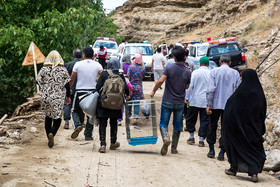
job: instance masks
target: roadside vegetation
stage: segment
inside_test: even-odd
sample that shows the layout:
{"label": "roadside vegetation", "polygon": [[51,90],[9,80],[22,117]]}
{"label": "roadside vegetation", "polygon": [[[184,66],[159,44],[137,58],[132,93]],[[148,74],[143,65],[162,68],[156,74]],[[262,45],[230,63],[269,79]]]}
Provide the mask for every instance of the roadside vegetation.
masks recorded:
{"label": "roadside vegetation", "polygon": [[[36,44],[46,57],[51,50],[57,50],[62,56],[65,62],[72,60],[72,51],[76,48],[82,48],[86,45],[92,45],[98,36],[115,37],[118,41],[122,39],[117,36],[116,31],[118,27],[113,23],[113,19],[105,15],[102,2],[101,0],[61,0],[57,1],[47,0],[42,1],[32,0],[0,0],[0,51],[1,49],[0,58],[0,116],[6,113],[12,113],[16,106],[26,101],[26,98],[32,96],[35,91],[35,82],[33,66],[21,66],[31,41]],[[38,64],[38,71],[43,66]]]}

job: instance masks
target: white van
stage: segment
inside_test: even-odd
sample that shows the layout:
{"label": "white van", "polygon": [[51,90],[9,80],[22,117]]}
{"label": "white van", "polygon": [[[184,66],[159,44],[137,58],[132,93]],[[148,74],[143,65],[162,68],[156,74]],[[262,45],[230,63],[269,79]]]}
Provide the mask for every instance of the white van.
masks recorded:
{"label": "white van", "polygon": [[198,60],[203,56],[206,56],[207,55],[207,51],[209,46],[209,43],[200,43],[196,44],[189,44],[188,49],[189,47],[189,54],[188,58],[193,61]]}
{"label": "white van", "polygon": [[116,43],[116,39],[114,38],[98,37],[93,46],[94,54],[98,54],[97,53],[101,45],[105,47],[107,50],[107,54],[106,59],[108,60],[110,59],[112,54],[116,53],[118,50],[118,44]]}
{"label": "white van", "polygon": [[120,56],[120,61],[122,65],[123,61],[123,56],[128,55],[130,56],[130,60],[136,53],[140,52],[142,55],[143,63],[145,67],[145,71],[146,75],[153,76],[153,72],[151,70],[152,61],[153,53],[153,49],[151,44],[143,43],[128,43],[130,44],[126,44],[122,53]]}

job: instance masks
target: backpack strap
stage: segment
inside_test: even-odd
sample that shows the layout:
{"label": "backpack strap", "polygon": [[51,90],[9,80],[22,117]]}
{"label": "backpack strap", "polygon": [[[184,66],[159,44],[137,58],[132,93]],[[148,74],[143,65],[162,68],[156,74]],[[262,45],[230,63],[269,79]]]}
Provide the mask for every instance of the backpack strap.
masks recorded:
{"label": "backpack strap", "polygon": [[109,76],[113,76],[114,74],[112,71],[112,70],[107,69],[107,71],[109,75]]}

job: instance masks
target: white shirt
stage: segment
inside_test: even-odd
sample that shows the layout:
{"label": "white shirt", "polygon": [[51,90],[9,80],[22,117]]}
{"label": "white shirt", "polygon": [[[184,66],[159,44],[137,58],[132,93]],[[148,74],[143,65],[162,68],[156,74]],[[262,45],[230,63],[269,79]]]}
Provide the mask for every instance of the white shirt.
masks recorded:
{"label": "white shirt", "polygon": [[165,65],[165,67],[170,64],[176,63],[174,62],[176,61],[172,58],[170,59],[168,59]]}
{"label": "white shirt", "polygon": [[163,70],[164,69],[162,63],[164,60],[164,55],[163,57],[162,53],[157,53],[153,55],[152,60],[154,60],[154,64],[153,68],[155,71],[155,69],[159,70]]}
{"label": "white shirt", "polygon": [[207,100],[207,104],[211,106],[212,109],[220,109],[224,110],[226,103],[228,99],[233,93],[236,90],[240,83],[240,75],[238,71],[231,68],[226,64],[224,64],[219,67],[216,67],[211,70],[210,74],[208,87],[206,96]]}
{"label": "white shirt", "polygon": [[123,52],[122,51],[122,49],[125,45],[125,43],[122,43],[119,45],[118,52],[119,53]]}
{"label": "white shirt", "polygon": [[102,52],[99,48],[97,54],[100,55],[105,55],[107,51],[108,50],[104,47],[104,48]]}
{"label": "white shirt", "polygon": [[193,107],[204,108],[205,108],[207,107],[207,103],[206,94],[209,82],[210,72],[209,68],[205,66],[201,66],[200,68],[192,72],[191,78],[191,82],[189,87],[186,92],[186,100],[189,100],[189,105]]}
{"label": "white shirt", "polygon": [[77,91],[79,89],[83,90],[84,89],[95,89],[96,87],[96,78],[100,70],[103,70],[102,66],[99,63],[89,59],[87,59],[75,63],[74,67],[73,68],[73,72],[76,72],[77,74],[77,82],[76,87]]}

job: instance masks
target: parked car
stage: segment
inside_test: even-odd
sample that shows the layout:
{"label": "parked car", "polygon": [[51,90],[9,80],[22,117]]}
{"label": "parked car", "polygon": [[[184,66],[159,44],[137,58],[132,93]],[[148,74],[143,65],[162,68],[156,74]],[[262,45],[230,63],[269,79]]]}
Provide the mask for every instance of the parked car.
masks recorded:
{"label": "parked car", "polygon": [[136,53],[140,52],[142,54],[143,62],[143,63],[145,67],[145,71],[147,76],[153,76],[153,73],[151,69],[153,52],[153,49],[151,44],[147,44],[146,42],[144,43],[130,43],[125,45],[124,49],[122,54],[120,54],[120,59],[121,65],[123,62],[123,57],[128,55],[130,56],[130,60]]}
{"label": "parked car", "polygon": [[102,45],[103,46],[107,49],[107,54],[106,58],[108,61],[111,57],[111,55],[117,53],[118,49],[118,44],[116,43],[116,39],[114,38],[101,37],[97,37],[97,40],[95,42],[93,46],[94,54],[97,54],[97,50],[98,51],[100,46]]}
{"label": "parked car", "polygon": [[189,50],[189,54],[188,58],[193,61],[198,60],[199,62],[199,60],[202,56],[206,56],[207,55],[207,51],[209,46],[209,43],[197,43],[193,44],[189,44],[188,46]]}
{"label": "parked car", "polygon": [[237,41],[221,41],[217,43],[211,44],[208,46],[207,55],[209,59],[213,61],[219,66],[219,61],[222,54],[228,54],[231,58],[231,63],[230,67],[239,71],[241,71],[247,68],[246,58],[245,56],[245,52],[247,52],[247,49],[245,48],[242,50],[240,47],[240,46]]}

